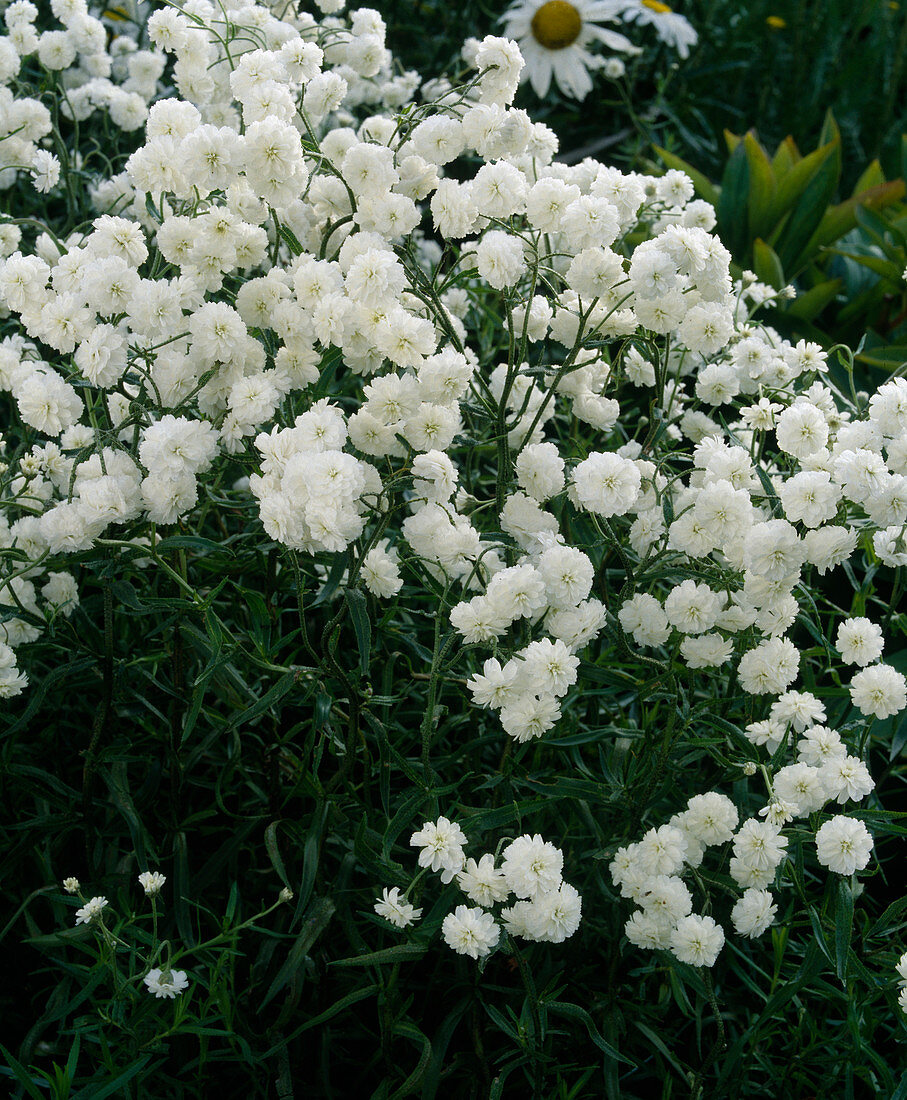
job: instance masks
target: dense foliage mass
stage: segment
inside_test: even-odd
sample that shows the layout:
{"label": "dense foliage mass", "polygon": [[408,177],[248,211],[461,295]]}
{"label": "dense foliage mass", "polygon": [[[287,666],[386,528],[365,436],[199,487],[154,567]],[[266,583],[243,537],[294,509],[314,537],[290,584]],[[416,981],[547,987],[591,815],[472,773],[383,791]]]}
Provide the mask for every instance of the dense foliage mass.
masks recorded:
{"label": "dense foliage mass", "polygon": [[735,266],[689,176],[559,161],[556,134],[514,104],[525,62],[515,42],[491,35],[470,44],[464,80],[423,79],[393,62],[380,12],[194,0],[149,11],[91,12],[83,0],[52,0],[52,14],[17,0],[3,10],[0,400],[8,426],[0,485],[0,688],[8,820],[2,864],[10,914],[3,933],[13,978],[2,994],[5,1015],[30,1005],[4,1033],[8,1077],[25,1096],[507,1096],[802,1095],[830,1086],[847,1095],[899,1095],[907,991],[900,813],[907,702],[901,592],[907,557],[907,381],[896,375],[865,390],[850,349],[779,333],[765,311],[797,296]]}

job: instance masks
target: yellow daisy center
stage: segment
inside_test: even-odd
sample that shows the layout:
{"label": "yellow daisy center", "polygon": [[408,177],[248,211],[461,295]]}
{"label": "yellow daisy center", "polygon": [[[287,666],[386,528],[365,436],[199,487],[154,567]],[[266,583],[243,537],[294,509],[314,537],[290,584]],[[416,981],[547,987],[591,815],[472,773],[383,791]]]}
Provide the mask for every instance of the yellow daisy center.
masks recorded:
{"label": "yellow daisy center", "polygon": [[572,44],[580,35],[582,28],[582,19],[577,8],[566,0],[548,0],[536,12],[531,22],[532,35],[540,45],[550,50],[563,49]]}
{"label": "yellow daisy center", "polygon": [[642,5],[657,13],[661,14],[670,13],[672,10],[668,4],[660,2],[660,0],[641,0]]}

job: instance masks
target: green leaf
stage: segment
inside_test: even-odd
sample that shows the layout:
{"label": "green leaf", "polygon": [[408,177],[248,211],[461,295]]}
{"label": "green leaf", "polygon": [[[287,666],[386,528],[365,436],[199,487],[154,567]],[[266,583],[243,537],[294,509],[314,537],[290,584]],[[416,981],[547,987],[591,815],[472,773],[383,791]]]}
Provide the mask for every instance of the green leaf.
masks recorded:
{"label": "green leaf", "polygon": [[294,688],[300,681],[302,669],[290,669],[262,696],[251,706],[231,718],[224,728],[229,729],[249,723],[264,713]]}
{"label": "green leaf", "polygon": [[259,1007],[260,1012],[284,988],[294,982],[302,969],[311,949],[326,929],[335,911],[334,903],[329,898],[317,898],[306,914],[302,928],[288,953],[287,959],[276,975]]}
{"label": "green leaf", "polygon": [[791,208],[801,196],[810,182],[835,155],[837,148],[830,144],[817,149],[795,163],[778,183],[775,206],[775,214],[778,219]]}
{"label": "green leaf", "polygon": [[376,983],[366,987],[354,990],[340,999],[322,1013],[308,1020],[289,1035],[282,1039],[279,1044],[266,1052],[262,1057],[263,1061],[272,1057],[285,1047],[301,1034],[306,1031],[319,1026],[354,1004],[378,993],[380,988]]}
{"label": "green leaf", "polygon": [[400,1087],[391,1094],[390,1100],[400,1100],[411,1095],[422,1082],[428,1068],[431,1059],[432,1049],[430,1041],[420,1029],[410,1020],[395,1023],[394,1033],[410,1040],[421,1048],[420,1058],[416,1066]]}
{"label": "green leaf", "polygon": [[853,894],[848,880],[841,877],[838,888],[835,916],[835,941],[836,971],[838,978],[844,981],[847,973],[848,952],[851,940],[854,910]]}
{"label": "green leaf", "polygon": [[772,168],[777,182],[781,181],[802,158],[793,138],[789,134],[778,146],[772,161]]}
{"label": "green leaf", "polygon": [[348,605],[359,652],[359,667],[363,675],[368,674],[370,663],[371,637],[371,626],[366,597],[360,589],[348,588],[345,593],[346,600]]}
{"label": "green leaf", "polygon": [[810,321],[815,317],[832,301],[836,298],[843,288],[843,283],[841,279],[835,279],[822,282],[809,290],[799,294],[797,298],[790,304],[784,312],[788,315]]}
{"label": "green leaf", "polygon": [[117,761],[108,772],[104,773],[112,801],[126,822],[140,868],[147,868],[148,861],[146,853],[146,832],[140,820],[128,787],[127,776],[127,764],[123,761]]}
{"label": "green leaf", "polygon": [[820,145],[832,142],[836,142],[840,145],[841,139],[840,130],[830,107],[826,112],[819,140]]}
{"label": "green leaf", "polygon": [[897,180],[862,191],[841,203],[828,208],[804,251],[811,253],[822,247],[830,245],[851,231],[858,224],[860,207],[878,209],[899,201],[904,197],[905,191],[904,181]]}
{"label": "green leaf", "polygon": [[431,1060],[422,1083],[422,1089],[421,1100],[435,1100],[444,1066],[446,1052],[451,1038],[461,1019],[470,1006],[472,999],[464,998],[452,1009],[436,1032],[432,1040],[432,1049]]}
{"label": "green leaf", "polygon": [[842,256],[872,271],[881,277],[897,283],[901,281],[903,267],[878,256],[856,253],[841,249],[830,249],[834,254]]}
{"label": "green leaf", "polygon": [[871,928],[867,938],[874,938],[901,923],[907,920],[907,895],[898,899],[888,906],[875,924]]}
{"label": "green leaf", "polygon": [[400,944],[392,947],[360,955],[337,960],[330,960],[327,965],[334,967],[349,967],[368,966],[410,961],[414,961],[423,957],[427,950],[426,946],[418,944]]}
{"label": "green leaf", "polygon": [[265,831],[265,847],[269,858],[276,873],[285,887],[289,888],[289,881],[277,843],[277,830],[281,823],[279,820],[269,824]]}
{"label": "green leaf", "polygon": [[766,153],[752,132],[748,132],[743,140],[749,175],[748,202],[748,226],[750,239],[767,236],[774,227],[776,220],[774,206],[776,183],[770,162]]}
{"label": "green leaf", "polygon": [[717,222],[719,235],[735,258],[739,258],[745,255],[748,249],[747,217],[749,186],[749,167],[744,145],[740,143],[736,148],[726,164],[722,179],[721,191],[717,207]]}
{"label": "green leaf", "polygon": [[287,245],[291,253],[295,257],[301,255],[304,250],[301,244],[291,230],[279,222],[277,230],[280,237]]}
{"label": "green leaf", "polygon": [[[840,174],[840,147],[833,143],[825,147],[829,152],[804,187],[791,210],[790,216],[775,246],[786,274],[792,278],[796,276],[809,254],[805,252],[806,247],[820,223],[837,187]],[[808,157],[790,173],[785,182],[791,179]]]}
{"label": "green leaf", "polygon": [[549,1012],[579,1021],[585,1026],[590,1038],[595,1045],[612,1059],[635,1067],[637,1063],[622,1054],[614,1047],[604,1040],[589,1013],[580,1006],[572,1003],[560,1001],[552,1001],[545,1004]]}
{"label": "green leaf", "polygon": [[[20,1063],[4,1046],[0,1045],[0,1049],[9,1066],[9,1071],[18,1081],[22,1088],[26,1091],[28,1095],[36,1100],[46,1100],[46,1096],[37,1086],[36,1079],[32,1077],[27,1068]],[[4,1067],[0,1067],[0,1071],[4,1071]]]}
{"label": "green leaf", "polygon": [[104,1100],[111,1096],[124,1096],[130,1093],[123,1090],[126,1084],[142,1072],[151,1060],[152,1055],[146,1055],[116,1077],[99,1087],[96,1083],[78,1093],[75,1100]]}
{"label": "green leaf", "polygon": [[768,284],[776,289],[780,289],[785,286],[784,273],[779,258],[773,249],[763,240],[757,236],[754,242],[753,251],[753,265],[754,271],[760,281]]}
{"label": "green leaf", "polygon": [[855,356],[857,360],[868,365],[882,368],[889,372],[893,369],[903,367],[907,362],[907,345],[889,345],[869,349],[859,353]]}
{"label": "green leaf", "polygon": [[902,230],[891,220],[887,219],[867,205],[861,205],[856,212],[856,220],[860,226],[884,252],[887,257],[896,263],[904,263],[903,251],[907,246],[907,238]]}
{"label": "green leaf", "polygon": [[857,197],[860,193],[879,186],[886,182],[885,176],[878,159],[874,159],[867,167],[860,176],[853,190],[852,197]]}

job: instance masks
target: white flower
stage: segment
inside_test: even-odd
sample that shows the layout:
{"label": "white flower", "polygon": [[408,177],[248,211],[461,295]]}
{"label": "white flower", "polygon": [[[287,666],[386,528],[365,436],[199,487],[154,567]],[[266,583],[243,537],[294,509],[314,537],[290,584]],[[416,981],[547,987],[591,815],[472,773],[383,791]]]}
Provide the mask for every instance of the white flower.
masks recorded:
{"label": "white flower", "polygon": [[614,3],[596,0],[520,0],[509,8],[502,18],[505,36],[517,40],[526,63],[522,79],[529,80],[536,94],[543,99],[548,93],[552,77],[564,95],[580,100],[584,99],[593,86],[589,71],[599,67],[600,59],[589,53],[589,47],[601,44],[612,50],[628,53],[638,52],[625,36],[597,25],[604,21],[615,21],[617,14]]}
{"label": "white flower", "polygon": [[897,714],[907,706],[907,681],[903,675],[891,666],[879,663],[863,669],[854,676],[850,685],[851,698],[854,705],[864,714],[883,719]]}
{"label": "white flower", "polygon": [[166,998],[173,999],[187,988],[189,983],[187,973],[179,970],[162,970],[158,968],[154,968],[145,975],[143,980],[149,992],[157,998]]}
{"label": "white flower", "polygon": [[502,869],[509,887],[518,898],[532,898],[558,889],[562,880],[563,853],[551,843],[544,841],[539,834],[532,836],[525,834],[512,841],[502,852]]}
{"label": "white flower", "polygon": [[689,56],[690,48],[696,45],[698,38],[697,32],[684,16],[674,12],[669,5],[658,0],[627,0],[622,5],[621,15],[625,20],[652,27],[664,43],[676,49],[680,58],[685,59]]}
{"label": "white flower", "polygon": [[884,646],[884,642],[881,628],[864,617],[847,618],[839,625],[835,642],[845,663],[865,666],[870,664],[881,656]]}
{"label": "white flower", "polygon": [[687,809],[683,815],[683,831],[692,834],[701,844],[712,845],[725,843],[731,839],[738,823],[738,812],[732,801],[728,797],[717,792],[709,792],[704,794],[696,795],[688,800]]}
{"label": "white flower", "polygon": [[863,822],[840,815],[825,822],[819,829],[816,835],[817,856],[820,863],[831,871],[844,875],[850,875],[865,868],[869,861],[873,847],[872,837]]}
{"label": "white flower", "polygon": [[472,908],[462,905],[446,916],[442,924],[442,933],[447,944],[458,954],[465,954],[475,959],[488,955],[498,942],[501,930],[495,921],[493,916],[480,908]]}
{"label": "white flower", "polygon": [[88,924],[100,919],[102,911],[108,904],[106,897],[101,896],[97,896],[92,898],[82,907],[76,911],[76,925],[83,924]]}
{"label": "white flower", "polygon": [[36,190],[42,193],[47,193],[56,185],[60,178],[61,166],[59,160],[52,154],[45,150],[40,149],[35,152],[32,163],[33,179],[33,184]]}
{"label": "white flower", "polygon": [[724,943],[725,938],[723,930],[711,917],[692,914],[681,919],[671,934],[670,939],[671,951],[679,961],[696,966],[713,966]]}
{"label": "white flower", "polygon": [[747,889],[733,907],[731,915],[732,922],[737,933],[748,938],[755,938],[763,934],[773,923],[778,907],[773,901],[771,893],[767,890]]}
{"label": "white flower", "polygon": [[456,873],[462,868],[465,858],[463,847],[467,839],[460,826],[442,816],[435,822],[425,822],[421,829],[411,835],[410,846],[422,847],[418,859],[419,866],[429,868],[435,872],[441,871],[442,882],[450,882]]}
{"label": "white flower", "polygon": [[616,454],[593,452],[574,469],[572,490],[579,505],[603,517],[625,514],[635,503],[640,493],[641,475],[635,463]]}
{"label": "white flower", "polygon": [[842,803],[848,800],[859,801],[872,791],[875,785],[866,765],[859,758],[849,755],[845,752],[827,759],[821,766],[819,774],[828,797],[833,798]]}
{"label": "white flower", "polygon": [[577,890],[568,883],[562,883],[558,889],[549,893],[541,894],[529,903],[517,903],[528,906],[526,914],[526,931],[530,933],[529,938],[542,942],[560,943],[574,934],[578,928],[581,920],[582,899]]}
{"label": "white flower", "polygon": [[668,949],[671,945],[671,937],[674,927],[671,923],[654,913],[642,911],[635,911],[625,924],[624,931],[630,943],[644,950]]}
{"label": "white flower", "polygon": [[470,900],[481,906],[486,908],[497,902],[505,901],[511,892],[504,872],[494,866],[494,854],[486,853],[477,862],[473,859],[467,859],[463,869],[456,875],[459,886]]}
{"label": "white flower", "polygon": [[773,871],[783,859],[788,843],[787,838],[781,835],[781,829],[769,822],[763,822],[750,817],[740,828],[734,838],[733,845],[734,856],[747,866],[760,871]]}
{"label": "white flower", "polygon": [[670,825],[664,825],[647,831],[636,848],[636,856],[643,870],[649,875],[670,875],[678,873],[683,865],[688,850],[688,841],[681,830]]}
{"label": "white flower", "polygon": [[158,872],[151,872],[147,871],[142,873],[138,877],[138,881],[143,888],[146,895],[152,897],[159,894],[166,880],[166,876]]}
{"label": "white flower", "polygon": [[70,894],[74,894],[78,892],[80,888],[80,883],[78,879],[74,877],[69,877],[64,879],[62,884],[65,891]]}
{"label": "white flower", "polygon": [[421,917],[422,909],[417,909],[411,904],[400,898],[400,891],[399,887],[388,888],[384,887],[382,897],[376,901],[373,908],[378,915],[384,918],[397,927],[403,929],[416,921]]}

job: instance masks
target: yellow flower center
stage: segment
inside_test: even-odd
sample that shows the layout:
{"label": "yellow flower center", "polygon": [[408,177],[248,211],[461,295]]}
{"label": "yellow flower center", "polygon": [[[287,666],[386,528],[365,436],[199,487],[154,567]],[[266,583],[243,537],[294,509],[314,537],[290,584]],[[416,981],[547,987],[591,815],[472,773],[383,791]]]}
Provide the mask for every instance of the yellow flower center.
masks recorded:
{"label": "yellow flower center", "polygon": [[566,0],[548,0],[536,12],[531,22],[531,30],[534,37],[539,44],[549,50],[559,50],[571,45],[580,35],[582,28],[582,20],[577,8]]}
{"label": "yellow flower center", "polygon": [[660,2],[660,0],[641,0],[643,6],[648,8],[653,11],[660,14],[671,13],[672,11],[671,7],[667,4]]}

